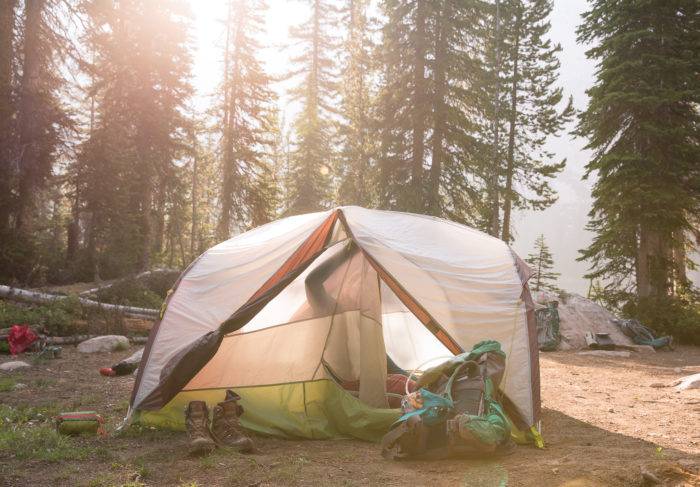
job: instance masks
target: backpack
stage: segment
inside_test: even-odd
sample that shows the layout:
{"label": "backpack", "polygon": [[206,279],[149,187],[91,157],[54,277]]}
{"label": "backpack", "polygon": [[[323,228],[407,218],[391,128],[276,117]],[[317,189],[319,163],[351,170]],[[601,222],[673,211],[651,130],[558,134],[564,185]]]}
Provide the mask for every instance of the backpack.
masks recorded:
{"label": "backpack", "polygon": [[471,352],[459,355],[444,363],[425,371],[417,381],[418,390],[405,396],[402,401],[403,414],[382,439],[382,453],[385,458],[394,459],[410,458],[421,459],[438,459],[459,456],[467,456],[494,452],[510,440],[510,424],[495,396],[505,369],[505,354],[501,351],[499,342],[485,341],[475,345]]}

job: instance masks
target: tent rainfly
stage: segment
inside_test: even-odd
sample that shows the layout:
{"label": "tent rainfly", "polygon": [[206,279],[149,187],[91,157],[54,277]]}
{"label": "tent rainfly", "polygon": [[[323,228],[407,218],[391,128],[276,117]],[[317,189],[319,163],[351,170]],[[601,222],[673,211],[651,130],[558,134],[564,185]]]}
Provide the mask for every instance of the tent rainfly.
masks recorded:
{"label": "tent rainfly", "polygon": [[[128,418],[147,424],[184,429],[184,406],[194,398],[212,405],[222,400],[226,389],[231,387],[243,398],[242,426],[264,434],[288,437],[316,438],[355,437],[371,440],[380,438],[400,413],[386,405],[387,358],[408,371],[466,351],[483,339],[499,340],[507,356],[507,366],[501,386],[503,404],[515,426],[526,431],[540,420],[540,393],[537,338],[531,297],[526,283],[531,271],[503,241],[465,226],[434,217],[345,206],[333,210],[284,218],[244,233],[207,250],[184,271],[167,297],[161,317],[152,329],[135,382]],[[359,391],[353,394],[339,386],[343,381],[359,381]]]}

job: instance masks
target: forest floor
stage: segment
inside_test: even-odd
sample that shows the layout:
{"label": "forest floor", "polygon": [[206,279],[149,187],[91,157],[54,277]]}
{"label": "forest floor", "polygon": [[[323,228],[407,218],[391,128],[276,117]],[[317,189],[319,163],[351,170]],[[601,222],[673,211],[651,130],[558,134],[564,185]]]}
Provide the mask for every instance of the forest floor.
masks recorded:
{"label": "forest floor", "polygon": [[99,367],[112,364],[136,349],[111,354],[81,355],[72,347],[64,347],[63,358],[36,363],[32,368],[0,376],[0,485],[171,486],[370,485],[423,486],[644,486],[640,469],[653,473],[666,485],[700,485],[700,389],[678,392],[672,387],[657,387],[672,383],[676,378],[700,371],[700,347],[680,347],[674,352],[634,354],[629,358],[605,358],[560,352],[541,355],[544,450],[519,446],[508,456],[484,460],[408,461],[398,462],[382,459],[378,444],[355,441],[292,441],[255,437],[260,453],[248,456],[221,450],[206,458],[188,458],[186,434],[131,427],[123,437],[67,438],[54,433],[49,419],[59,411],[94,410],[106,417],[108,429],[112,430],[124,416],[134,377],[105,378],[98,374]]}

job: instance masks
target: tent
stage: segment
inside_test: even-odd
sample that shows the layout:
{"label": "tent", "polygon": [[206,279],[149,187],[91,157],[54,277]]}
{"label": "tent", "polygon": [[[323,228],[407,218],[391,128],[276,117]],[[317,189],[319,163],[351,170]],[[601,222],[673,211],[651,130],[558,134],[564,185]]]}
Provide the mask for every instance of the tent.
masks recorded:
{"label": "tent", "polygon": [[[400,413],[387,407],[385,384],[388,360],[409,371],[469,350],[482,339],[498,340],[507,354],[507,367],[501,385],[503,405],[514,424],[523,431],[539,422],[540,408],[537,332],[528,286],[529,269],[503,241],[462,225],[429,216],[342,206],[332,210],[284,218],[239,235],[206,251],[184,271],[165,300],[160,318],[151,331],[133,389],[128,418],[147,424],[184,429],[184,406],[195,398],[214,404],[223,399],[225,389],[232,388],[243,398],[242,426],[261,433],[285,437],[328,438],[352,436],[370,440],[379,439]],[[359,381],[358,391],[347,391],[340,384]]]}

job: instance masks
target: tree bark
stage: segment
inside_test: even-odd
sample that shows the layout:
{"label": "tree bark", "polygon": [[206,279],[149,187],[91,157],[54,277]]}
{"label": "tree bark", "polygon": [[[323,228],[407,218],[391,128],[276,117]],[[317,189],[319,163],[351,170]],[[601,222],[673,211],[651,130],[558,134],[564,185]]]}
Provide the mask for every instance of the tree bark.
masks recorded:
{"label": "tree bark", "polygon": [[[69,298],[67,296],[44,293],[16,288],[4,285],[0,285],[0,297],[9,299],[34,303],[46,303],[58,301]],[[151,319],[159,314],[159,310],[146,308],[119,305],[103,303],[84,298],[78,298],[81,305],[86,307],[99,308],[109,311],[118,312],[127,315],[134,315],[138,317],[149,317]]]}
{"label": "tree bark", "polygon": [[427,101],[427,91],[425,75],[426,59],[426,30],[428,2],[416,1],[414,44],[414,82],[412,125],[412,143],[411,176],[410,184],[412,189],[410,197],[410,210],[420,212],[424,210],[423,192],[421,187],[423,180],[423,167],[425,155],[425,137],[427,112],[426,107]]}
{"label": "tree bark", "polygon": [[47,0],[25,0],[24,39],[22,77],[19,89],[18,119],[19,127],[19,178],[17,208],[15,219],[15,228],[17,232],[22,232],[27,223],[29,211],[33,200],[32,196],[39,177],[39,151],[41,125],[38,119],[38,114],[41,95],[40,91],[41,63],[40,41],[42,25],[42,15]]}
{"label": "tree bark", "polygon": [[197,240],[197,195],[198,171],[197,136],[195,128],[193,126],[192,133],[192,142],[193,158],[192,162],[193,166],[192,179],[192,187],[191,191],[192,205],[190,248],[190,260],[194,259],[195,255],[195,244]]}
{"label": "tree bark", "polygon": [[[223,138],[223,177],[221,193],[221,211],[217,228],[217,236],[220,241],[226,240],[230,237],[232,220],[234,176],[233,131],[233,121],[235,114],[235,98],[233,90],[230,70],[233,14],[233,2],[229,1],[228,9],[226,35],[224,58],[224,76],[223,87],[224,91]],[[233,71],[237,69],[236,59],[234,59]],[[233,57],[236,58],[235,47]]]}
{"label": "tree bark", "polygon": [[519,72],[519,68],[521,13],[520,9],[517,9],[514,33],[515,37],[513,51],[513,66],[510,97],[509,132],[505,188],[503,205],[502,240],[508,243],[511,238],[511,232],[510,228],[513,193],[515,138],[518,111],[517,100]]}
{"label": "tree bark", "polygon": [[499,234],[500,224],[500,177],[501,169],[499,131],[500,131],[499,109],[500,101],[500,66],[501,62],[500,53],[500,1],[496,0],[495,7],[495,48],[496,56],[494,72],[495,72],[495,93],[494,108],[493,131],[493,162],[494,166],[490,184],[491,211],[489,229],[489,233],[496,238]]}
{"label": "tree bark", "polygon": [[446,69],[447,31],[449,19],[448,5],[446,1],[441,10],[440,21],[440,26],[437,31],[436,47],[434,65],[435,78],[434,113],[435,118],[432,139],[432,158],[430,172],[429,213],[436,216],[440,216],[441,212],[440,183],[444,157],[444,142],[446,118],[446,109],[445,97],[447,89]]}
{"label": "tree bark", "polygon": [[15,110],[13,96],[13,67],[14,51],[13,46],[16,0],[5,0],[0,5],[0,235],[5,235],[9,229],[10,221],[11,203],[12,157],[14,152],[13,127]]}

